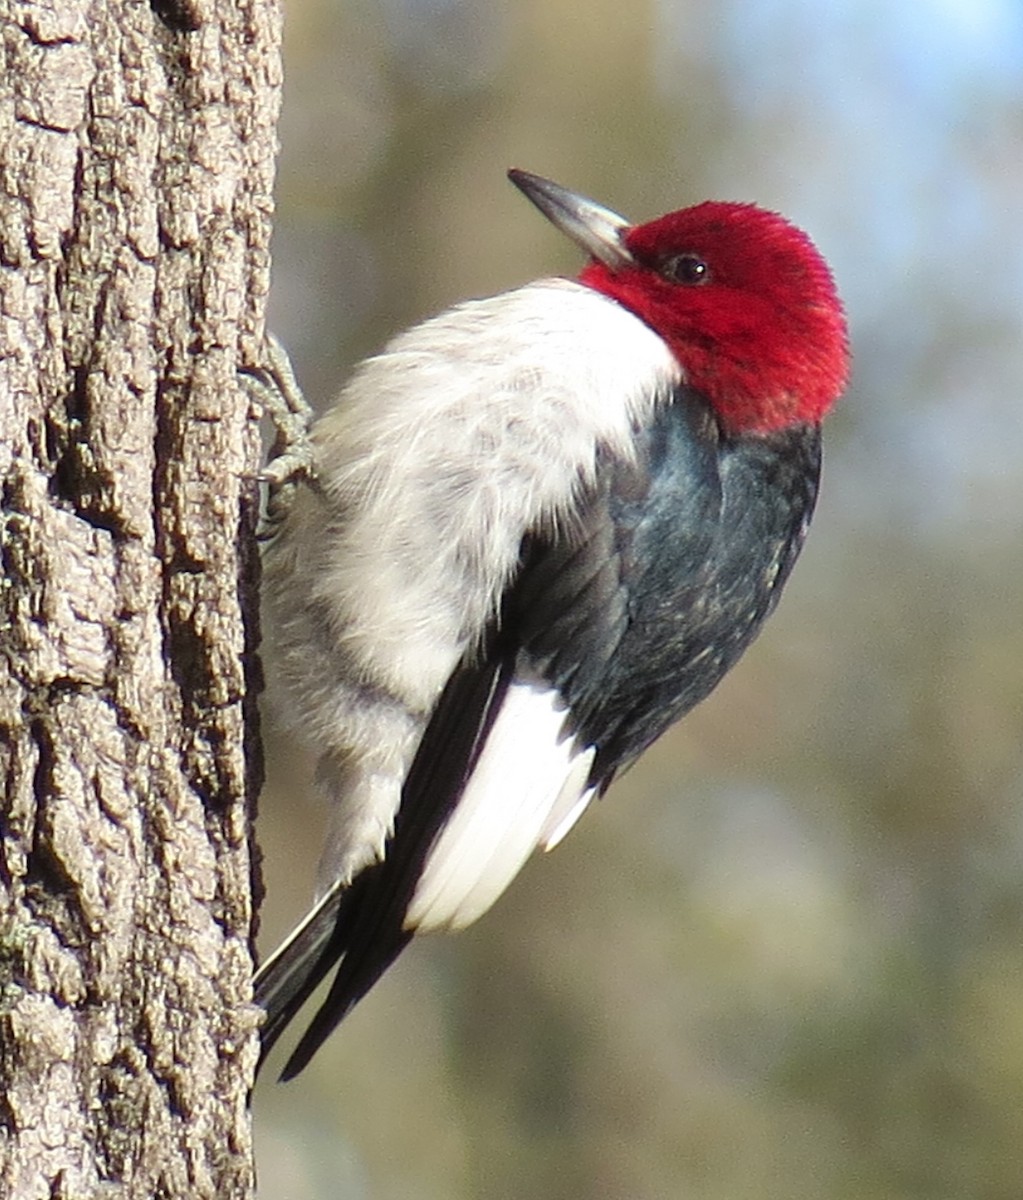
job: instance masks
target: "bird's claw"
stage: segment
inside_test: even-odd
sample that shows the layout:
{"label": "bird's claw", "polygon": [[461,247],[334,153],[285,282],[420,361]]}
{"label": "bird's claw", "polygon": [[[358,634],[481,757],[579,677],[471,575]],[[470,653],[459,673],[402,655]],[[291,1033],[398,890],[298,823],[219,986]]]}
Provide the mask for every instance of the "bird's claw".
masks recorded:
{"label": "bird's claw", "polygon": [[257,478],[268,487],[266,522],[260,537],[269,536],[289,508],[297,487],[302,484],[315,486],[315,474],[309,429],[314,415],[298,383],[287,351],[276,336],[267,333],[265,363],[259,367],[243,369],[239,374],[240,381],[252,401],[271,421],[275,434],[268,461]]}

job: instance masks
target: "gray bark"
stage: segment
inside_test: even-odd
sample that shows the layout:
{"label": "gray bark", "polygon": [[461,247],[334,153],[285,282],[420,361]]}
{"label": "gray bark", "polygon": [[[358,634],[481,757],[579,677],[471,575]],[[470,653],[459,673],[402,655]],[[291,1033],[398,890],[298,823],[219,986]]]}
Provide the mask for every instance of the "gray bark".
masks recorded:
{"label": "gray bark", "polygon": [[0,807],[0,1196],[21,1200],[48,1197],[245,1197],[252,1191],[248,1094],[256,1057],[255,1011],[249,1006],[254,880],[250,817],[259,775],[254,703],[256,469],[259,424],[235,377],[238,366],[258,361],[268,277],[271,194],[280,76],[277,0],[41,0],[0,0],[4,62],[0,83],[0,776],[6,783]]}

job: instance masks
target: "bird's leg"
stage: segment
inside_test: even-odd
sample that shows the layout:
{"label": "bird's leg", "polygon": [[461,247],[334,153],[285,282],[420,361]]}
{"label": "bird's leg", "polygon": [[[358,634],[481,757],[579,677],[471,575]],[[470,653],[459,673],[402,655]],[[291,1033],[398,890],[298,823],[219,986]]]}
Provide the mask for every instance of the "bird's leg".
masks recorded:
{"label": "bird's leg", "polygon": [[248,368],[240,372],[240,381],[251,399],[271,421],[274,429],[274,438],[267,463],[259,474],[259,479],[268,486],[266,529],[262,536],[268,536],[287,511],[298,486],[303,483],[314,487],[316,483],[309,430],[314,413],[303,394],[284,346],[273,334],[266,334],[266,362],[258,368]]}

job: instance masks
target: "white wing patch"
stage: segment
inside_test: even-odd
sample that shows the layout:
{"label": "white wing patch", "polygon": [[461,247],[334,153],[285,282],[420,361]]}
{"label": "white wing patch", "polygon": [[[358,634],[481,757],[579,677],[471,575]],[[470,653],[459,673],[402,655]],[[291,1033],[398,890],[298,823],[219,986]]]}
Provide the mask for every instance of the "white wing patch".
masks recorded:
{"label": "white wing patch", "polygon": [[590,803],[596,788],[583,788],[592,764],[593,754],[592,750],[577,758],[573,769],[555,803],[540,835],[538,844],[546,852],[555,848],[574,826]]}
{"label": "white wing patch", "polygon": [[585,787],[595,749],[582,749],[564,730],[566,712],[555,690],[514,682],[509,688],[465,792],[429,854],[405,918],[405,928],[421,932],[462,928],[479,918],[504,891],[536,847],[552,848],[577,819],[594,791]]}

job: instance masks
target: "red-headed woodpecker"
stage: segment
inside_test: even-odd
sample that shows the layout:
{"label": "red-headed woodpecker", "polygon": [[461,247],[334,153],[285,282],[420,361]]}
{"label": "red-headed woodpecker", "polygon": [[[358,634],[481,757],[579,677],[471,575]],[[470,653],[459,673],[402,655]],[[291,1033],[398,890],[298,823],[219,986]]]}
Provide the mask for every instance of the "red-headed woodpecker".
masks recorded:
{"label": "red-headed woodpecker", "polygon": [[821,420],[844,386],[849,366],[845,322],[829,269],[806,235],[777,215],[747,204],[706,202],[639,226],[545,179],[515,170],[510,179],[591,258],[578,280],[545,279],[489,299],[466,302],[394,338],[379,355],[365,362],[311,431],[314,486],[299,490],[267,550],[265,580],[277,653],[270,675],[283,685],[295,722],[319,753],[319,778],[333,808],[318,905],[257,975],[256,1000],[267,1009],[264,1054],[330,969],[339,966],[327,996],[286,1065],[291,1078],[417,932],[463,928],[490,908],[535,849],[557,845],[587,806],[663,732],[710,692],[745,650],[774,606],[804,540],[818,489]]}

